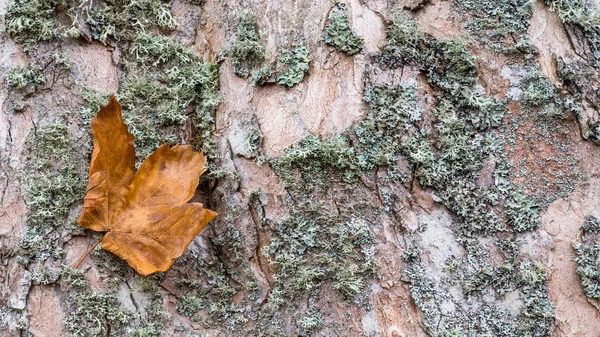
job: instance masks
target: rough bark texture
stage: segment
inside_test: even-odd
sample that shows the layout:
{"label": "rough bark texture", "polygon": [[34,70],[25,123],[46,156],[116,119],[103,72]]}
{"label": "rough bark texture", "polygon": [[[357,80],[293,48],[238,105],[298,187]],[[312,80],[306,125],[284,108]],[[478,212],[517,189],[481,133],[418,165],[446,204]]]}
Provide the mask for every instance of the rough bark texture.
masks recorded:
{"label": "rough bark texture", "polygon": [[[596,336],[600,334],[600,262],[594,226],[594,215],[600,216],[600,123],[600,16],[595,3],[584,0],[540,1],[347,0],[342,7],[330,0],[301,1],[257,0],[22,1],[0,0],[0,71],[0,336]],[[81,208],[92,144],[89,120],[114,92],[123,104],[125,120],[136,139],[138,162],[164,142],[190,144],[208,155],[210,166],[194,198],[220,214],[195,240],[168,272],[143,278],[116,257],[97,248],[79,271],[71,268],[99,236],[75,225]]]}

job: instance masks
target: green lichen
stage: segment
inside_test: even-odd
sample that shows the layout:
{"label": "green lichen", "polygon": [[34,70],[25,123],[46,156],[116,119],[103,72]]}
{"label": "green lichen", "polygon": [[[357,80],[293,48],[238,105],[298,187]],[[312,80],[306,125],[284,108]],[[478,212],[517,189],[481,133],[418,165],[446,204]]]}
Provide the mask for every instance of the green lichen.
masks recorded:
{"label": "green lichen", "polygon": [[600,145],[600,122],[597,122],[590,125],[588,130],[584,136],[585,139],[588,139],[597,145]]}
{"label": "green lichen", "polygon": [[374,236],[365,220],[334,215],[313,203],[295,206],[290,215],[278,223],[270,243],[263,253],[269,258],[272,265],[276,266],[278,271],[274,278],[274,286],[276,290],[271,293],[272,298],[275,302],[284,303],[276,298],[291,298],[317,292],[325,282],[332,282],[337,290],[349,298],[353,298],[361,293],[366,284],[365,280],[372,275],[374,262],[368,260],[374,257],[369,252],[369,247],[375,243]]}
{"label": "green lichen", "polygon": [[146,68],[167,65],[171,67],[185,65],[193,63],[196,59],[192,48],[181,43],[175,41],[167,36],[157,35],[142,31],[134,37],[129,50],[130,55],[138,64],[142,65]]}
{"label": "green lichen", "polygon": [[279,58],[279,62],[286,65],[286,69],[280,72],[276,78],[277,83],[290,87],[294,86],[302,81],[309,70],[310,61],[309,57],[310,51],[306,46],[299,45],[294,47],[291,51],[284,52],[282,56]]}
{"label": "green lichen", "polygon": [[170,1],[164,0],[136,0],[132,1],[120,0],[108,1],[104,0],[97,3],[89,4],[82,2],[79,15],[85,17],[85,22],[89,27],[93,38],[105,43],[112,39],[119,41],[130,41],[135,40],[139,32],[143,32],[153,27],[172,29],[176,27],[176,23],[172,13]]}
{"label": "green lichen", "polygon": [[555,11],[564,23],[579,28],[585,37],[591,50],[589,61],[593,62],[596,68],[600,70],[600,13],[595,4],[588,0],[544,0],[544,3],[549,6],[552,11]]}
{"label": "green lichen", "polygon": [[[289,189],[307,192],[319,186],[323,191],[331,181],[327,178],[334,172],[339,173],[344,180],[350,180],[356,177],[360,172],[357,159],[354,150],[351,146],[348,138],[341,135],[335,135],[321,140],[315,135],[306,138],[291,147],[285,149],[281,157],[271,161],[271,164],[278,173],[285,187]],[[300,185],[294,174],[296,170],[300,173],[302,183]]]}
{"label": "green lichen", "polygon": [[580,279],[583,288],[588,298],[598,300],[600,300],[600,269],[596,263],[600,257],[600,228],[600,220],[593,216],[589,216],[584,222],[581,227],[582,235],[581,239],[574,243],[573,247],[577,255],[575,259],[578,265],[576,272]]}
{"label": "green lichen", "polygon": [[[546,336],[553,321],[553,308],[549,299],[545,269],[537,262],[519,262],[520,258],[506,241],[493,238],[500,232],[507,231],[522,232],[535,230],[540,222],[537,204],[523,194],[518,193],[508,177],[506,165],[499,164],[495,179],[497,186],[481,187],[477,181],[484,163],[491,155],[499,156],[502,145],[490,130],[500,126],[505,110],[503,102],[482,94],[477,88],[478,77],[475,59],[467,50],[468,45],[457,41],[434,39],[420,32],[414,23],[404,13],[396,13],[394,22],[388,27],[386,43],[374,58],[383,65],[393,68],[408,64],[417,66],[434,89],[439,92],[433,108],[434,121],[430,127],[421,123],[409,124],[396,146],[412,165],[415,176],[423,186],[434,189],[441,202],[457,216],[458,222],[452,228],[467,255],[454,261],[439,283],[429,275],[429,267],[420,260],[418,247],[408,245],[403,259],[407,264],[405,272],[411,284],[411,295],[422,312],[425,325],[431,335],[442,336],[462,335],[517,336]],[[454,313],[463,312],[467,314],[447,315],[441,305],[443,301],[453,298],[449,290],[460,284],[464,295],[475,301],[481,301],[486,294],[503,294],[518,290],[525,300],[518,318],[483,302],[477,309],[464,304]],[[506,261],[497,265],[485,251],[480,241],[480,237],[490,237],[507,250]],[[512,230],[503,226],[504,220],[512,225]],[[507,213],[496,212],[499,207]]]}
{"label": "green lichen", "polygon": [[549,330],[553,323],[554,319],[554,306],[549,296],[548,281],[545,269],[541,264],[537,263],[530,264],[529,262],[524,262],[521,266],[520,270],[521,274],[522,290],[524,304],[521,310],[520,321],[521,319],[520,329],[519,333],[534,336],[544,336],[548,335]]}
{"label": "green lichen", "polygon": [[300,318],[299,322],[300,328],[301,326],[303,330],[300,336],[308,336],[312,333],[319,330],[323,325],[323,319],[322,314],[319,310],[315,309],[311,309],[306,311],[303,317]]}
{"label": "green lichen", "polygon": [[252,159],[253,157],[256,161],[260,166],[266,159],[262,152],[262,146],[263,136],[259,129],[251,126],[247,133],[246,144]]}
{"label": "green lichen", "polygon": [[265,64],[252,72],[251,80],[254,86],[259,86],[264,84],[275,74],[275,70],[272,64],[268,63]]}
{"label": "green lichen", "polygon": [[454,211],[461,219],[464,234],[469,236],[482,233],[493,233],[499,229],[498,215],[489,207],[494,199],[489,193],[476,185],[474,181],[481,167],[483,158],[495,148],[494,138],[479,136],[472,124],[454,114],[456,107],[448,101],[441,101],[435,111],[440,123],[436,127],[440,136],[439,146],[440,150],[437,155],[435,151],[428,134],[416,133],[405,139],[401,145],[402,152],[408,157],[415,167],[415,175],[424,186],[432,187],[439,191],[447,206]]}
{"label": "green lichen", "polygon": [[108,95],[103,94],[96,91],[88,88],[84,88],[81,93],[81,97],[83,101],[80,112],[82,118],[86,124],[90,122],[91,118],[95,117],[95,116],[102,107],[106,105],[109,100]]}
{"label": "green lichen", "polygon": [[232,64],[234,73],[239,76],[245,78],[252,72],[250,71],[265,60],[265,47],[260,43],[260,39],[256,27],[256,20],[254,12],[249,9],[245,9],[236,18],[236,30],[237,40],[225,50]]}
{"label": "green lichen", "polygon": [[519,269],[520,281],[525,284],[529,286],[533,286],[537,284],[540,284],[545,282],[547,278],[547,272],[545,266],[539,262],[535,261],[523,261],[520,265]]}
{"label": "green lichen", "polygon": [[577,256],[575,260],[578,264],[577,273],[580,279],[582,286],[588,298],[600,300],[600,271],[597,267],[595,262],[600,255],[600,244],[597,243],[593,245],[585,245],[577,242],[574,246]]}
{"label": "green lichen", "polygon": [[410,281],[409,287],[412,298],[424,315],[425,324],[429,325],[433,323],[432,318],[440,314],[440,309],[436,299],[435,283],[428,274],[425,264],[421,261],[420,257],[421,251],[418,247],[413,245],[408,247],[402,254],[402,260],[408,265],[403,272]]}
{"label": "green lichen", "polygon": [[420,30],[416,24],[407,14],[402,11],[395,11],[394,18],[388,25],[386,31],[386,45],[374,56],[376,60],[390,67],[395,67],[415,61],[421,61],[425,54],[421,53],[422,45],[426,42],[424,33]]}
{"label": "green lichen", "polygon": [[59,275],[53,275],[53,274],[48,267],[45,264],[33,271],[31,279],[33,284],[42,285],[48,285],[53,283],[57,280],[58,276]]}
{"label": "green lichen", "polygon": [[[70,295],[65,299],[68,312],[64,322],[66,330],[73,336],[110,336],[115,335],[131,337],[157,337],[164,331],[166,319],[170,316],[164,307],[163,300],[157,284],[160,280],[155,276],[144,278],[137,277],[140,287],[136,296],[141,295],[147,298],[146,304],[134,311],[125,308],[116,291],[117,286],[106,292],[92,291],[85,278],[85,272],[63,265],[61,272],[61,281],[60,286]],[[136,306],[136,300],[133,295],[129,295],[132,302]],[[128,288],[130,283],[126,283]]]}
{"label": "green lichen", "polygon": [[350,189],[360,171],[354,150],[348,138],[339,134],[322,139],[311,135],[297,144],[285,150],[281,157],[270,162],[293,197],[289,202],[290,214],[276,224],[269,246],[262,252],[277,269],[277,273],[274,277],[274,287],[269,296],[269,302],[277,309],[284,305],[288,299],[319,293],[325,284],[329,284],[347,298],[360,301],[368,279],[373,276],[377,268],[374,257],[373,245],[375,238],[367,222],[362,216],[361,206],[357,205],[350,207],[350,211],[339,214],[331,213],[327,208],[311,200],[315,193],[328,193],[337,183]]}
{"label": "green lichen", "polygon": [[[247,319],[247,314],[243,306],[234,300],[234,296],[242,297],[241,288],[233,284],[236,280],[240,280],[241,275],[246,267],[243,253],[240,232],[236,231],[230,219],[224,225],[224,231],[220,226],[216,228],[217,233],[216,251],[223,251],[219,255],[223,261],[227,261],[227,265],[220,261],[216,254],[214,254],[201,258],[192,251],[190,258],[182,257],[182,262],[200,273],[200,276],[187,277],[183,275],[173,278],[173,282],[180,288],[185,295],[181,299],[177,308],[178,312],[189,317],[191,321],[201,323],[207,328],[215,328],[221,326],[231,329],[238,329],[242,327]],[[242,301],[251,306],[253,302],[248,302],[248,294],[244,294]],[[232,219],[232,213],[226,213]],[[234,247],[229,247],[232,241]]]}
{"label": "green lichen", "polygon": [[505,211],[507,215],[508,221],[515,231],[520,232],[532,231],[538,228],[541,224],[541,218],[539,214],[539,207],[533,199],[519,192],[513,192],[505,201]]}
{"label": "green lichen", "polygon": [[26,88],[30,83],[34,88],[46,83],[46,78],[41,68],[37,65],[31,65],[29,66],[16,66],[9,69],[6,76],[6,82],[8,86],[17,90]]}
{"label": "green lichen", "polygon": [[207,303],[206,302],[206,296],[202,297],[193,295],[185,294],[181,299],[176,310],[180,313],[186,316],[191,317],[195,315],[199,311],[206,308]]}
{"label": "green lichen", "polygon": [[78,292],[69,296],[70,301],[73,309],[64,321],[66,329],[74,336],[104,336],[109,333],[123,335],[127,326],[132,322],[134,316],[132,312],[122,309],[116,295],[112,293],[82,292]]}
{"label": "green lichen", "polygon": [[550,6],[551,10],[555,11],[564,22],[580,24],[585,27],[590,28],[600,24],[600,15],[595,8],[592,2],[585,0],[546,0],[545,3]]}
{"label": "green lichen", "polygon": [[68,288],[82,288],[86,286],[85,273],[81,270],[72,268],[66,265],[63,265],[61,271],[61,280],[65,283]]}
{"label": "green lichen", "polygon": [[593,216],[589,216],[584,222],[581,227],[581,230],[585,233],[600,233],[600,220],[597,218]]}
{"label": "green lichen", "polygon": [[326,43],[335,47],[339,51],[350,55],[354,55],[362,50],[364,42],[362,37],[358,36],[352,29],[347,18],[347,9],[345,4],[338,3],[330,12],[323,37],[325,42]]}
{"label": "green lichen", "polygon": [[39,130],[32,141],[31,147],[34,151],[28,162],[28,174],[24,177],[26,202],[30,211],[27,222],[27,228],[19,246],[21,262],[27,264],[33,259],[38,260],[44,260],[51,256],[59,257],[63,251],[56,247],[54,241],[57,237],[56,229],[67,225],[71,218],[71,210],[83,194],[84,186],[81,169],[75,166],[77,151],[73,151],[73,147],[76,142],[63,120],[59,119],[55,122],[46,126]]}
{"label": "green lichen", "polygon": [[465,25],[469,32],[477,41],[493,50],[502,52],[506,54],[513,54],[518,51],[531,52],[535,53],[535,47],[531,48],[532,44],[527,37],[527,33],[533,10],[533,2],[529,0],[503,1],[484,0],[454,0],[453,2],[467,19]]}
{"label": "green lichen", "polygon": [[420,120],[423,110],[419,103],[414,88],[402,85],[398,86],[377,86],[365,89],[363,100],[369,104],[369,113],[353,131],[358,139],[358,164],[362,170],[370,170],[376,167],[391,165],[400,154],[400,145],[403,137],[409,132],[412,125]]}
{"label": "green lichen", "polygon": [[[217,72],[218,68],[215,64],[198,60],[191,52],[189,48],[160,36],[153,36],[143,33],[134,40],[130,54],[136,63],[127,63],[126,74],[116,95],[124,109],[124,119],[135,139],[138,161],[146,157],[161,144],[167,142],[177,142],[176,133],[186,121],[191,118],[194,122],[198,135],[195,145],[211,156],[215,156],[215,145],[211,135],[214,127],[213,109],[220,101]],[[196,114],[189,116],[188,107],[193,107]]]}
{"label": "green lichen", "polygon": [[56,16],[56,8],[58,1],[52,0],[16,0],[10,4],[6,16],[6,31],[14,37],[18,41],[28,47],[32,47],[37,43],[54,39],[59,35],[58,27],[59,25]]}
{"label": "green lichen", "polygon": [[532,73],[525,79],[523,84],[526,88],[524,92],[523,103],[527,105],[534,106],[539,106],[548,102],[555,97],[555,93],[553,84],[549,80],[541,71],[537,71]]}
{"label": "green lichen", "polygon": [[491,266],[487,265],[478,269],[469,275],[465,275],[465,276],[461,281],[464,292],[468,294],[474,291],[481,291],[485,289],[493,280],[494,274],[494,270]]}

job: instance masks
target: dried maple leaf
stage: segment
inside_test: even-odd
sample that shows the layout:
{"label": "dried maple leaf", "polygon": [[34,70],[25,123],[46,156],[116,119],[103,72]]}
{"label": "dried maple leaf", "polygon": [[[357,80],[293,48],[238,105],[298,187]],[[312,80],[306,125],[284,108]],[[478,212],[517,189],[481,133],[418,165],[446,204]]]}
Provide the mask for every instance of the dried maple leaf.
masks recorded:
{"label": "dried maple leaf", "polygon": [[[85,228],[106,233],[98,243],[102,242],[102,248],[113,253],[123,259],[140,274],[145,275],[168,270],[175,261],[199,233],[218,213],[205,209],[201,203],[187,203],[193,196],[200,176],[206,169],[206,158],[202,153],[194,152],[190,146],[175,146],[171,148],[168,144],[162,145],[143,162],[136,173],[135,164],[134,139],[121,119],[121,106],[113,96],[107,106],[102,108],[96,117],[92,119],[91,125],[94,138],[94,147],[89,172],[89,179],[82,212],[78,220],[79,225]],[[87,256],[88,251],[76,266]]]}

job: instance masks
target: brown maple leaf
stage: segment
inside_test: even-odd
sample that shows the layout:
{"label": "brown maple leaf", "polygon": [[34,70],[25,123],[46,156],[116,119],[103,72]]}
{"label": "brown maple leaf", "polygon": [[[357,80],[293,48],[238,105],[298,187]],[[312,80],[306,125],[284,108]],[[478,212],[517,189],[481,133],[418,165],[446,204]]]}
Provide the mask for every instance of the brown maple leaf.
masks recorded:
{"label": "brown maple leaf", "polygon": [[[91,126],[94,138],[94,147],[89,172],[89,179],[82,212],[78,220],[79,225],[85,228],[106,233],[96,244],[102,242],[102,248],[113,253],[124,260],[140,274],[145,275],[168,270],[177,258],[182,255],[186,248],[199,233],[218,213],[205,209],[201,203],[187,203],[193,196],[198,184],[199,177],[206,169],[206,157],[201,153],[196,152],[189,146],[175,146],[171,148],[167,143],[163,145],[145,159],[136,173],[135,162],[134,137],[128,131],[122,120],[121,106],[113,96],[107,106],[102,108],[96,117],[92,119]],[[78,261],[77,268],[95,245]]]}

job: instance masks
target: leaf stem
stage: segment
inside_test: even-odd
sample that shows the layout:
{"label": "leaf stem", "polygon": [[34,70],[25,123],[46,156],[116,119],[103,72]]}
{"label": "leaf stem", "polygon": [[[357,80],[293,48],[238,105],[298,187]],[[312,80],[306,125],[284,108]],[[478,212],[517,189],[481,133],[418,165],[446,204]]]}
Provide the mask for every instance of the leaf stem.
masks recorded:
{"label": "leaf stem", "polygon": [[98,239],[100,240],[96,241],[94,245],[90,248],[88,250],[80,259],[77,263],[74,268],[77,269],[81,264],[93,250],[101,241],[103,239]]}

